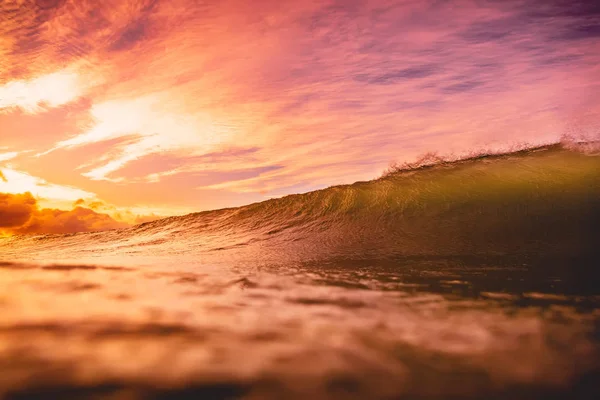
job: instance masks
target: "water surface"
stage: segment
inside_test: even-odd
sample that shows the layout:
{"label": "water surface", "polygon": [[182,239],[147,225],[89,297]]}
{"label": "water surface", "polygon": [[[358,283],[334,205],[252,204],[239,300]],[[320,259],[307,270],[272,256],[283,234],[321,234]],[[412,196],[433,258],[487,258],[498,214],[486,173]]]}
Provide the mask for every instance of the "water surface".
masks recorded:
{"label": "water surface", "polygon": [[552,147],[542,150],[402,172],[375,181],[343,186],[247,206],[166,219],[118,231],[55,236],[13,237],[0,240],[0,394],[6,398],[280,398],[302,399],[491,398],[504,399],[599,398],[600,288],[597,275],[600,184],[599,157]]}

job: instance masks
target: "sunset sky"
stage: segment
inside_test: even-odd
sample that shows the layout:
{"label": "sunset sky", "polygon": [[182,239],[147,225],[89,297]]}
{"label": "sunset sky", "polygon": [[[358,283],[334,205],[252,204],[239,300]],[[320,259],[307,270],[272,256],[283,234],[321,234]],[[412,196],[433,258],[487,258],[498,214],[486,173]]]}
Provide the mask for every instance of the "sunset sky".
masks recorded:
{"label": "sunset sky", "polygon": [[576,0],[389,1],[385,0],[252,0],[0,0],[0,234],[95,230],[120,227],[162,216],[240,205],[283,195],[375,178],[393,160],[409,160],[426,151],[463,152],[482,147],[501,148],[517,142],[550,142],[565,134],[600,137],[600,2]]}

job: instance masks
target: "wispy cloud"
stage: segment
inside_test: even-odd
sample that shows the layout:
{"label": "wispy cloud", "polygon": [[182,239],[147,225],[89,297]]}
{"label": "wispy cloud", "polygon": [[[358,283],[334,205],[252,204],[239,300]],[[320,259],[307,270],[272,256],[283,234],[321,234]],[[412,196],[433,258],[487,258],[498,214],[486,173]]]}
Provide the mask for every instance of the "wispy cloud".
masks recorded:
{"label": "wispy cloud", "polygon": [[82,95],[82,85],[78,76],[75,72],[64,70],[37,77],[30,80],[17,80],[8,82],[0,87],[0,112],[5,112],[17,109],[30,113],[38,112],[46,108],[51,108],[60,106],[66,104],[75,100]]}
{"label": "wispy cloud", "polygon": [[9,152],[5,153],[0,153],[0,162],[7,161],[12,159],[16,157],[19,153],[20,152]]}
{"label": "wispy cloud", "polygon": [[152,96],[139,98],[132,100],[106,102],[93,106],[90,112],[93,118],[92,128],[71,138],[57,143],[55,147],[46,153],[57,149],[78,147],[113,139],[135,135],[140,138],[123,147],[117,156],[100,166],[82,174],[94,180],[109,179],[109,174],[120,169],[130,162],[150,154],[168,151],[189,150],[199,150],[203,152],[210,152],[216,144],[228,141],[230,137],[227,127],[218,126],[211,120],[210,116],[199,114],[195,115],[170,112],[167,98],[161,98],[160,93]]}

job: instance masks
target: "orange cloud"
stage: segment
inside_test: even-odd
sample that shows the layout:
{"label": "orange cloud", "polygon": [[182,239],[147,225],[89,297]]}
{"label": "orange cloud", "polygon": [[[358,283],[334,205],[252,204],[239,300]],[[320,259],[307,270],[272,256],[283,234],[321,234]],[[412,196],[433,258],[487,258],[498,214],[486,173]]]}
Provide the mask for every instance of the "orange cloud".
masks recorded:
{"label": "orange cloud", "polygon": [[89,209],[78,206],[71,210],[47,209],[39,209],[37,202],[30,192],[20,194],[0,193],[0,232],[7,234],[32,234],[36,233],[53,234],[69,233],[89,231],[101,231],[128,227],[126,223],[117,221],[108,215],[99,213]]}
{"label": "orange cloud", "polygon": [[37,209],[36,205],[36,201],[30,193],[20,194],[10,194],[0,193],[0,229],[7,228],[15,229],[20,227],[27,223]]}
{"label": "orange cloud", "polygon": [[93,210],[97,213],[104,213],[118,222],[122,222],[128,224],[139,224],[156,220],[165,217],[148,210],[135,210],[124,208],[119,208],[99,200],[94,200],[87,202],[83,199],[79,199],[73,203],[73,207],[82,207]]}

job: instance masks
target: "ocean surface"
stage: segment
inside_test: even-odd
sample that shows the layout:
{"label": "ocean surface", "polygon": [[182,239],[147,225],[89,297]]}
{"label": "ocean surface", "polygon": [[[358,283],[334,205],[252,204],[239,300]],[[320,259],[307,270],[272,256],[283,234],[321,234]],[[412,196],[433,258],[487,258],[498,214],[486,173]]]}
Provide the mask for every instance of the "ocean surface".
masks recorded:
{"label": "ocean surface", "polygon": [[246,206],[168,218],[122,230],[64,235],[18,236],[0,239],[0,398],[13,399],[139,399],[185,398],[234,399],[600,399],[600,158],[596,153],[554,145],[503,155],[484,157],[393,172],[379,179],[276,199]]}

